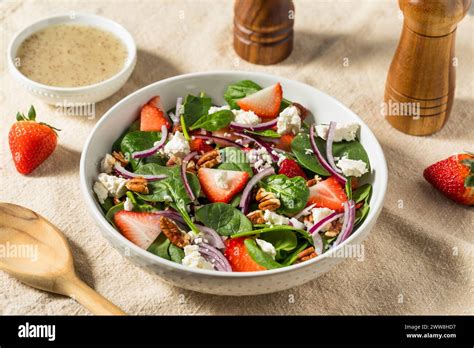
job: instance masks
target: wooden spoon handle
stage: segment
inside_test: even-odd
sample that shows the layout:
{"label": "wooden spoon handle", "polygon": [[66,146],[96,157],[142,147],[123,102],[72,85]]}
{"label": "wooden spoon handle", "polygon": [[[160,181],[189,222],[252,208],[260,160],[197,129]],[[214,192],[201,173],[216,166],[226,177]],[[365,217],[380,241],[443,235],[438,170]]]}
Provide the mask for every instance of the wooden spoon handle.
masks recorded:
{"label": "wooden spoon handle", "polygon": [[127,315],[121,309],[102,296],[77,277],[73,279],[68,281],[65,287],[66,289],[67,295],[74,299],[85,307],[94,314],[99,315]]}

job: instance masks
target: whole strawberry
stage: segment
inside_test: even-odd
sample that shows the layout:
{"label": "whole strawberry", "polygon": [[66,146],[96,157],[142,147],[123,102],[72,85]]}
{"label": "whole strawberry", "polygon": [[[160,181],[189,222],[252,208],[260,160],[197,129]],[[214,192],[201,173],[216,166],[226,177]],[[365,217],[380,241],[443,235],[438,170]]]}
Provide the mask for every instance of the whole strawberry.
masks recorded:
{"label": "whole strawberry", "polygon": [[426,180],[430,183],[447,197],[461,204],[468,205],[474,205],[474,155],[468,154],[457,154],[436,163],[426,168],[423,174]]}
{"label": "whole strawberry", "polygon": [[17,122],[13,124],[9,132],[9,144],[15,166],[18,172],[22,174],[29,174],[49,157],[55,150],[57,143],[57,138],[56,129],[46,124],[36,122],[36,113],[34,107],[31,106],[27,116],[19,112],[16,117]]}

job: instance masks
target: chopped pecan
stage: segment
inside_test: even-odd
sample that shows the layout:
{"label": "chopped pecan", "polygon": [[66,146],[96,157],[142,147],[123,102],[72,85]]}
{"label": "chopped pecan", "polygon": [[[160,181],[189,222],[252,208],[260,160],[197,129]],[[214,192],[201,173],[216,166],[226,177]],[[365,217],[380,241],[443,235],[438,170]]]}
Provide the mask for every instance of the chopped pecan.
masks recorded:
{"label": "chopped pecan", "polygon": [[309,215],[304,216],[303,221],[306,223],[310,223],[312,224],[314,220],[313,214],[309,214]]}
{"label": "chopped pecan", "polygon": [[160,227],[162,231],[172,244],[178,247],[182,248],[190,244],[190,238],[187,234],[180,230],[176,223],[170,219],[163,216],[160,219]]}
{"label": "chopped pecan", "polygon": [[256,210],[252,212],[251,212],[246,215],[249,220],[254,224],[261,224],[265,223],[264,215],[262,210]]}
{"label": "chopped pecan", "polygon": [[172,133],[175,133],[179,131],[180,132],[182,132],[182,126],[179,124],[177,124],[173,126]]}
{"label": "chopped pecan", "polygon": [[142,177],[137,177],[130,179],[126,184],[127,189],[131,191],[139,193],[148,194],[149,192],[146,179]]}
{"label": "chopped pecan", "polygon": [[166,166],[168,166],[181,165],[182,161],[183,160],[179,157],[173,155],[172,154],[166,164]]}
{"label": "chopped pecan", "polygon": [[197,162],[198,167],[211,168],[215,167],[218,164],[222,162],[219,150],[212,150],[202,155]]}
{"label": "chopped pecan", "polygon": [[263,187],[258,190],[256,195],[256,199],[259,203],[258,207],[262,210],[267,210],[274,211],[280,207],[280,201],[273,192],[266,191]]}
{"label": "chopped pecan", "polygon": [[196,165],[194,161],[192,160],[191,160],[187,163],[186,170],[186,171],[192,173],[196,173]]}
{"label": "chopped pecan", "polygon": [[127,166],[129,162],[125,157],[121,151],[118,152],[114,151],[113,150],[112,155],[116,161],[120,162],[120,164],[124,167],[126,167]]}
{"label": "chopped pecan", "polygon": [[322,178],[320,176],[316,175],[315,175],[313,179],[308,180],[306,183],[307,187],[309,187],[313,186],[322,181]]}
{"label": "chopped pecan", "polygon": [[329,229],[325,232],[325,236],[329,238],[336,237],[340,232],[342,228],[342,223],[338,220],[331,222]]}
{"label": "chopped pecan", "polygon": [[313,258],[317,256],[314,247],[308,247],[308,248],[302,251],[297,255],[298,259],[298,262],[303,262]]}

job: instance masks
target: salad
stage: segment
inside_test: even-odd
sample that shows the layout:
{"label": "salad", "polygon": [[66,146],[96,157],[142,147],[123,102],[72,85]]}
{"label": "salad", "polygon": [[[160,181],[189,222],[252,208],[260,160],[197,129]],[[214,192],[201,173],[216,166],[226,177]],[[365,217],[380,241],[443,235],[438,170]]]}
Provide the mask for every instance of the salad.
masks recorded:
{"label": "salad", "polygon": [[368,156],[358,139],[360,124],[354,123],[311,124],[307,121],[310,111],[299,103],[285,99],[280,83],[264,88],[248,79],[228,85],[224,95],[227,105],[215,106],[211,97],[203,93],[178,98],[174,109],[164,110],[160,96],[154,97],[141,108],[140,115],[116,141],[100,163],[100,173],[92,187],[108,221],[126,238],[138,246],[165,259],[193,268],[230,272],[257,271],[279,268],[307,261],[344,242],[368,215],[372,186],[366,180],[371,171]]}

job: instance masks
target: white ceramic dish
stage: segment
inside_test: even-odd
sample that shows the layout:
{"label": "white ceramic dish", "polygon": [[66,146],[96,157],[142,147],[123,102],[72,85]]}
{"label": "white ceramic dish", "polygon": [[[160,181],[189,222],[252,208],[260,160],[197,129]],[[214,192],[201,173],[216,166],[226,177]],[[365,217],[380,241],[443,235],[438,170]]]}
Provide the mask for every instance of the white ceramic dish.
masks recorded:
{"label": "white ceramic dish", "polygon": [[223,94],[228,84],[245,79],[250,79],[263,86],[268,86],[277,82],[281,82],[285,98],[299,102],[311,110],[319,122],[328,122],[332,120],[343,122],[357,122],[361,124],[361,142],[368,153],[372,168],[371,182],[373,186],[373,193],[369,215],[365,221],[349,239],[334,249],[335,255],[339,255],[339,249],[347,246],[360,244],[369,233],[382,209],[387,185],[387,167],[383,152],[376,138],[362,120],[350,110],[335,99],[316,89],[300,82],[261,73],[241,72],[211,72],[182,75],[157,82],[141,89],[125,98],[110,109],[98,122],[85,144],[82,154],[80,166],[80,186],[87,206],[103,234],[115,248],[139,265],[158,275],[167,282],[183,288],[211,294],[240,296],[270,293],[286,289],[306,283],[328,271],[343,259],[326,253],[310,261],[279,269],[257,272],[230,273],[191,269],[161,258],[142,249],[130,242],[107,222],[93,193],[92,188],[94,181],[98,174],[99,163],[106,153],[110,151],[112,144],[137,117],[142,105],[155,95],[161,95],[166,110],[175,106],[176,98],[190,93],[197,94],[202,90],[211,96],[217,105],[225,105]]}
{"label": "white ceramic dish", "polygon": [[[136,64],[136,45],[130,33],[123,27],[117,23],[106,18],[90,14],[74,13],[54,16],[42,19],[30,25],[17,33],[10,43],[7,53],[7,58],[9,70],[16,80],[28,90],[31,94],[49,104],[82,103],[94,103],[105,99],[118,91],[126,82],[130,76]],[[128,55],[122,69],[116,74],[110,78],[101,82],[92,85],[80,87],[57,87],[45,85],[32,80],[28,78],[19,71],[15,65],[16,52],[23,41],[34,33],[49,26],[64,23],[70,23],[93,26],[112,33],[116,36],[123,42],[127,49]]]}

